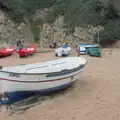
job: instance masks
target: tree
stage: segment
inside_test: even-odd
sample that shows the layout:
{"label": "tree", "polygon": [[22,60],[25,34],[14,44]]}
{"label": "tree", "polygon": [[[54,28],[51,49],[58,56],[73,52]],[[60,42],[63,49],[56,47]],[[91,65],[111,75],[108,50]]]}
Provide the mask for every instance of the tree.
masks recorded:
{"label": "tree", "polygon": [[[104,30],[102,31],[100,31],[100,44],[103,45],[108,43],[109,44],[111,42],[117,42],[115,41],[120,40],[120,33],[119,35],[120,29],[120,20],[118,19],[119,20],[116,20],[112,21],[114,20],[109,20],[104,26]],[[97,38],[96,40],[97,36],[96,34],[94,41],[95,42],[97,42]]]}
{"label": "tree", "polygon": [[10,16],[12,15],[12,18],[14,15],[15,20],[17,20],[21,22],[23,20],[27,19],[31,20],[32,18],[32,17],[36,11],[36,9],[48,8],[52,6],[52,4],[56,1],[54,0],[8,0],[8,7],[10,10],[11,15]]}
{"label": "tree", "polygon": [[84,26],[89,25],[98,26],[100,25],[104,27],[104,31],[101,31],[100,34],[101,39],[101,43],[103,43],[103,41],[106,41],[111,39],[114,40],[119,40],[120,38],[119,33],[118,33],[120,30],[119,24],[120,18],[119,19],[120,11],[116,8],[115,4],[115,0],[108,0],[106,5],[104,1],[105,0],[69,0],[69,2],[67,2],[67,0],[64,2],[63,0],[59,0],[58,5],[57,3],[57,8],[60,8],[58,9],[54,9],[54,13],[56,13],[57,14],[62,12],[64,16],[65,20],[65,27],[67,27],[71,28],[71,31],[74,32],[75,25],[76,26],[86,27]]}

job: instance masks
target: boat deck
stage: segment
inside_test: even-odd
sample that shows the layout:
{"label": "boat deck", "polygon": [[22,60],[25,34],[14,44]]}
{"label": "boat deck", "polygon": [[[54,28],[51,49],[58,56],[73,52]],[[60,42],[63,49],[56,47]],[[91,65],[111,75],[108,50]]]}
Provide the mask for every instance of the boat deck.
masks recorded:
{"label": "boat deck", "polygon": [[[66,57],[68,58],[64,58],[50,61],[37,63],[33,64],[29,64],[16,66],[12,67],[6,67],[1,70],[4,71],[8,72],[23,73],[47,73],[54,72],[58,72],[65,69],[72,69],[78,67],[79,67],[80,64],[85,64],[86,62],[86,60],[80,57],[79,58],[77,57]],[[76,59],[77,58],[79,59]]]}

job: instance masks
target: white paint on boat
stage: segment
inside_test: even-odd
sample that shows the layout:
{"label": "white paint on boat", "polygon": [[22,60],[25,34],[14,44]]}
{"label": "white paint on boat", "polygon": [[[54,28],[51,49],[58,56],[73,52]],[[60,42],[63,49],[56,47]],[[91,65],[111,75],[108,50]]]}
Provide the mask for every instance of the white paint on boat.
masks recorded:
{"label": "white paint on boat", "polygon": [[97,47],[99,47],[99,45],[93,44],[89,44],[84,47],[86,48]]}

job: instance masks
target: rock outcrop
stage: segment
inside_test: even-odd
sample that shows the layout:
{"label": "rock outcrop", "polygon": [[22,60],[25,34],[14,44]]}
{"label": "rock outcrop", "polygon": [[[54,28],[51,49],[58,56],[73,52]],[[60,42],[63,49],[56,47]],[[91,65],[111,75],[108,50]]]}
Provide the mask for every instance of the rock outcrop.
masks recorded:
{"label": "rock outcrop", "polygon": [[11,41],[16,41],[23,38],[25,35],[25,24],[23,23],[19,24],[15,24],[11,19],[10,21],[10,18],[6,16],[5,15],[1,10],[0,13],[0,40],[1,44],[5,42],[8,43]]}
{"label": "rock outcrop", "polygon": [[60,41],[63,40],[63,39],[69,42],[70,43],[72,44],[70,45],[76,45],[82,43],[93,43],[95,34],[99,33],[97,32],[99,31],[103,29],[103,28],[99,26],[99,27],[88,26],[87,28],[76,27],[74,33],[71,34],[67,29],[63,27],[64,25],[64,18],[63,16],[59,16],[51,26],[51,24],[47,24],[47,23],[43,25],[43,41],[47,43],[51,43],[55,41],[59,42],[58,43],[62,42]]}
{"label": "rock outcrop", "polygon": [[[64,18],[63,16],[59,16],[52,24],[48,23],[43,23],[42,28],[42,37],[41,35],[42,43],[45,44],[49,44],[54,42],[55,41],[59,43],[62,41],[60,40],[65,40],[69,42],[71,45],[75,45],[81,43],[92,43],[94,39],[94,35],[101,29],[90,26],[84,29],[79,27],[76,27],[74,33],[71,34],[66,27],[65,29],[64,26]],[[1,11],[0,12],[0,39],[1,45],[4,42],[9,43],[9,41],[13,41],[14,42],[20,39],[29,40],[26,42],[30,42],[28,41],[30,40],[26,39],[27,35],[26,25],[25,23],[17,24],[15,23],[7,16]]]}

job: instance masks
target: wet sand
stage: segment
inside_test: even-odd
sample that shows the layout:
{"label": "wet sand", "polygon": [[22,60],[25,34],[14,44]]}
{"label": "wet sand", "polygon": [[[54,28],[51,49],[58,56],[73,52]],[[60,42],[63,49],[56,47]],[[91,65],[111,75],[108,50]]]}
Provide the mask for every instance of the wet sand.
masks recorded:
{"label": "wet sand", "polygon": [[[63,94],[58,94],[54,97],[53,98],[44,100],[41,104],[31,108],[27,110],[22,114],[17,114],[10,116],[8,116],[6,111],[5,108],[1,107],[0,110],[0,120],[120,120],[120,67],[120,50],[118,49],[113,49],[112,53],[110,53],[110,50],[102,50],[102,57],[100,58],[86,56],[82,56],[86,58],[88,62],[85,68],[83,73],[80,75],[78,79],[72,87],[64,92]],[[54,53],[40,53],[30,57],[21,59],[17,56],[15,55],[1,59],[0,60],[0,64],[4,66],[22,64],[28,63],[32,63],[46,60],[55,59]]]}

